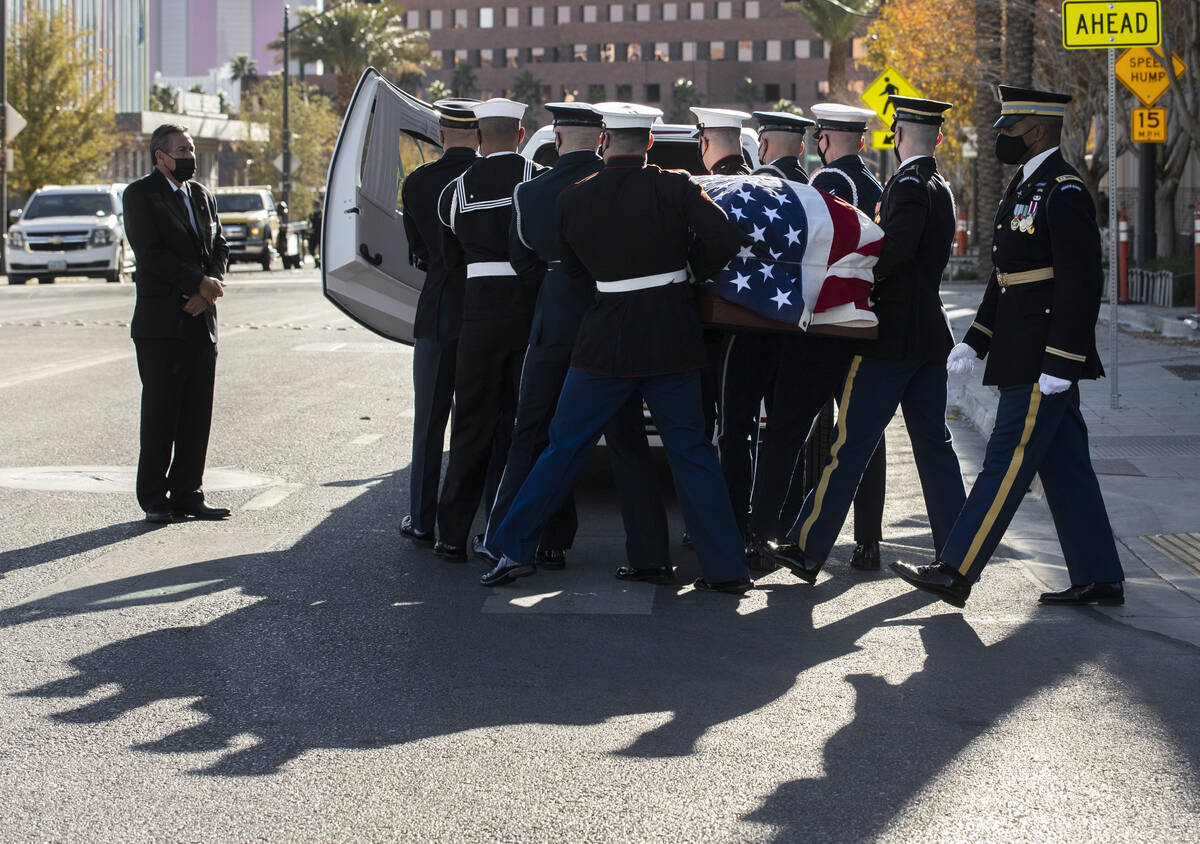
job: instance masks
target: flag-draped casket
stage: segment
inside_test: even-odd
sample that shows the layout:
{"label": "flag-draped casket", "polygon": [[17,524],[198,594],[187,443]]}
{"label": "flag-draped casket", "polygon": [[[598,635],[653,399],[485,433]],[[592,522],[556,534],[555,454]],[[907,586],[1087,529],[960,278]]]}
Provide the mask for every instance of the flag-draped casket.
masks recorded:
{"label": "flag-draped casket", "polygon": [[744,328],[791,330],[870,337],[877,332],[877,321],[868,303],[873,285],[873,269],[883,244],[883,230],[852,205],[809,186],[769,176],[703,176],[696,179],[745,235],[746,243],[738,255],[704,285],[710,296],[703,297],[702,308],[706,321]]}

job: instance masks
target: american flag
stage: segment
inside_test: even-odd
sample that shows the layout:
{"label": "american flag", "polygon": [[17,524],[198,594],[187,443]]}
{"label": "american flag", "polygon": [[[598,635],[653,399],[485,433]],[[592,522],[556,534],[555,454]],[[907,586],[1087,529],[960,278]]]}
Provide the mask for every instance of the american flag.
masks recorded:
{"label": "american flag", "polygon": [[707,288],[722,298],[774,320],[801,327],[835,325],[851,328],[869,328],[878,324],[868,302],[873,284],[873,269],[883,244],[883,231],[862,212],[834,196],[805,185],[768,176],[703,176],[696,179],[746,236],[746,242],[739,254],[708,282]]}

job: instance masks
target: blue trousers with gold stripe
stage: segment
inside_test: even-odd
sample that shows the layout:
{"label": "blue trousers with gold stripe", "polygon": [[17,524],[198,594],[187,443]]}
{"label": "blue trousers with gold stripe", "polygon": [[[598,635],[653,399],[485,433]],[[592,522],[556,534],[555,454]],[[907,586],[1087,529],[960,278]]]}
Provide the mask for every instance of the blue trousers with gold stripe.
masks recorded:
{"label": "blue trousers with gold stripe", "polygon": [[1086,425],[1079,409],[1079,393],[1077,384],[1060,394],[1045,397],[1036,384],[1002,388],[994,429],[988,442],[983,467],[943,549],[941,560],[975,583],[1006,530],[1036,474],[1041,478],[1046,500],[1054,520],[1072,584],[1122,581],[1123,574],[1099,484],[1090,460]]}
{"label": "blue trousers with gold stripe", "polygon": [[839,413],[834,443],[818,484],[806,498],[797,521],[788,535],[810,559],[823,562],[832,550],[866,468],[898,406],[903,411],[936,548],[941,550],[966,497],[959,463],[945,419],[947,378],[944,364],[915,361],[877,360],[855,356],[852,360],[839,398]]}

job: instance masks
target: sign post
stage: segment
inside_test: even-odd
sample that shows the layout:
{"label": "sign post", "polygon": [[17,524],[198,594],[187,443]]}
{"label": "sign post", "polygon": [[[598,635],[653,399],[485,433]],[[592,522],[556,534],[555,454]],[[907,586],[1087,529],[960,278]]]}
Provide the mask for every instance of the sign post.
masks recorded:
{"label": "sign post", "polygon": [[1158,47],[1161,41],[1161,13],[1160,0],[1062,0],[1063,47],[1067,49],[1106,49],[1108,53],[1108,171],[1109,273],[1111,388],[1110,404],[1113,409],[1119,408],[1118,327],[1118,288],[1117,223],[1116,82],[1117,68],[1116,49],[1132,47]]}

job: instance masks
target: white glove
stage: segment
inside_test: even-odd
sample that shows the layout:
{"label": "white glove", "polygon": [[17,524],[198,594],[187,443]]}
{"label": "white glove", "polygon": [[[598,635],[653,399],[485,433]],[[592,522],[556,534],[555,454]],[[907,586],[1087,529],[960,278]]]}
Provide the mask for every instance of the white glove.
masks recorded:
{"label": "white glove", "polygon": [[1047,396],[1057,394],[1065,391],[1070,387],[1072,382],[1044,373],[1039,376],[1038,385],[1041,393]]}
{"label": "white glove", "polygon": [[972,347],[964,343],[959,343],[954,346],[949,355],[946,366],[947,372],[952,374],[961,375],[969,374],[973,369],[978,356]]}

